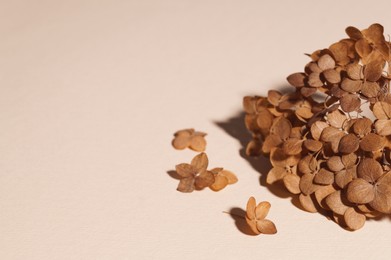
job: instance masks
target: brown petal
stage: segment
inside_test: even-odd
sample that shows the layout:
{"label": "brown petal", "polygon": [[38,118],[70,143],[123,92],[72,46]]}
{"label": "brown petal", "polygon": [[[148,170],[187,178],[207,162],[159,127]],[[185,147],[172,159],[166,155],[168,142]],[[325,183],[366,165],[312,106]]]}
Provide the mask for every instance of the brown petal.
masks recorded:
{"label": "brown petal", "polygon": [[359,40],[355,43],[355,48],[358,55],[363,58],[367,57],[372,51],[372,47],[371,47],[366,39],[363,38]]}
{"label": "brown petal", "polygon": [[315,196],[316,200],[321,207],[326,209],[330,209],[329,208],[325,202],[325,198],[332,193],[336,191],[336,189],[332,186],[334,185],[326,185],[328,186],[323,186],[316,190],[314,194],[315,194]]}
{"label": "brown petal", "polygon": [[362,38],[363,36],[360,30],[354,27],[350,26],[348,27],[347,27],[345,31],[349,37],[355,40],[358,40]]}
{"label": "brown petal", "polygon": [[320,69],[323,71],[330,69],[334,69],[335,67],[335,62],[333,58],[330,55],[326,54],[322,56],[321,56],[318,61],[317,63]]}
{"label": "brown petal", "polygon": [[260,130],[258,126],[256,121],[258,116],[255,114],[246,114],[245,117],[245,125],[248,130],[254,133],[259,133]]}
{"label": "brown petal", "polygon": [[362,136],[366,135],[370,133],[372,129],[372,123],[373,123],[370,119],[366,118],[358,118],[354,124],[353,126],[353,130],[357,135]]}
{"label": "brown petal", "polygon": [[355,168],[351,169],[349,169],[340,171],[335,174],[335,183],[342,189],[346,187],[353,179],[352,171],[355,171]]}
{"label": "brown petal", "polygon": [[338,86],[340,85],[334,85],[330,90],[330,92],[329,90],[331,96],[335,99],[339,99],[345,95],[349,93],[344,90],[343,90]]}
{"label": "brown petal", "polygon": [[258,235],[262,232],[260,232],[257,227],[257,222],[254,218],[250,219],[246,216],[245,219],[248,225],[253,232],[257,235]]}
{"label": "brown petal", "polygon": [[222,170],[219,174],[227,178],[228,182],[228,184],[233,184],[237,182],[238,182],[238,180],[237,176],[233,173],[227,170]]}
{"label": "brown petal", "polygon": [[195,130],[192,128],[188,128],[190,129],[183,129],[178,131],[174,133],[174,136],[186,136],[188,137],[194,134]]}
{"label": "brown petal", "polygon": [[312,117],[313,116],[311,104],[307,101],[303,101],[300,106],[296,109],[295,113],[303,118],[308,119]]}
{"label": "brown petal", "polygon": [[296,166],[300,159],[300,156],[297,155],[293,156],[286,155],[283,150],[284,149],[278,148],[273,148],[271,151],[270,155],[270,159],[271,163],[274,167],[278,166],[282,167],[291,166]]}
{"label": "brown petal", "polygon": [[327,114],[327,121],[330,125],[335,127],[338,128],[342,128],[345,123],[347,119],[346,115],[340,110],[336,110]]}
{"label": "brown petal", "polygon": [[356,212],[354,208],[349,208],[345,211],[344,218],[344,219],[348,227],[353,230],[357,230],[363,227],[365,223],[366,219],[365,215]]}
{"label": "brown petal", "polygon": [[317,161],[312,155],[307,155],[299,161],[298,166],[299,171],[304,174],[308,174],[313,173],[316,171],[318,162]]}
{"label": "brown petal", "polygon": [[256,121],[259,128],[263,129],[264,128],[269,129],[271,126],[273,122],[274,117],[269,110],[265,109],[258,111],[257,121]]}
{"label": "brown petal", "polygon": [[340,171],[345,168],[345,166],[342,161],[341,157],[337,156],[331,156],[327,161],[327,165],[329,169],[335,172]]}
{"label": "brown petal", "polygon": [[372,202],[370,202],[370,206],[376,210],[380,212],[388,214],[391,213],[391,172],[388,172],[380,177],[377,182],[375,186],[375,196]]}
{"label": "brown petal", "polygon": [[370,183],[374,183],[383,173],[383,170],[381,164],[377,161],[371,158],[363,158],[358,166],[357,171],[358,177],[361,178]]}
{"label": "brown petal", "polygon": [[359,178],[356,179],[349,183],[347,190],[347,199],[351,202],[353,203],[364,204],[371,202],[374,198],[375,194],[373,185],[372,185],[363,179]]}
{"label": "brown petal", "polygon": [[317,212],[317,209],[311,196],[312,195],[308,195],[300,194],[299,197],[299,201],[304,210],[308,211],[309,212],[313,213]]}
{"label": "brown petal", "polygon": [[356,111],[360,108],[361,102],[361,100],[358,95],[354,94],[347,94],[342,97],[341,97],[340,101],[342,110],[346,112],[351,112]]}
{"label": "brown petal", "polygon": [[287,80],[292,86],[297,87],[304,87],[305,85],[304,81],[305,83],[306,75],[303,73],[296,73],[289,75],[287,78]]}
{"label": "brown petal", "polygon": [[267,99],[271,105],[278,106],[279,103],[281,99],[282,95],[279,91],[273,90],[269,90],[268,93]]}
{"label": "brown petal", "polygon": [[208,158],[206,154],[204,153],[200,153],[192,159],[191,164],[198,171],[205,171],[207,169],[208,163]]}
{"label": "brown petal", "polygon": [[256,111],[256,102],[258,98],[256,97],[249,96],[245,96],[243,99],[243,107],[245,112],[249,114],[254,114]]}
{"label": "brown petal", "polygon": [[317,63],[316,65],[316,62],[312,62],[308,63],[305,67],[305,72],[307,72],[307,74],[310,74],[314,72],[319,73],[323,72],[322,71],[319,67]]}
{"label": "brown petal", "polygon": [[321,136],[322,132],[325,128],[329,127],[329,125],[325,122],[321,121],[317,121],[311,125],[311,127],[310,131],[312,136],[315,140],[319,140]]}
{"label": "brown petal", "polygon": [[303,87],[300,89],[300,93],[305,97],[309,97],[317,92],[317,89],[312,87]]}
{"label": "brown petal", "polygon": [[188,177],[186,178],[182,178],[179,183],[177,189],[178,191],[186,193],[190,193],[190,192],[194,191],[195,188],[194,183],[194,178],[192,177]]}
{"label": "brown petal", "polygon": [[308,84],[312,87],[316,88],[318,87],[322,87],[323,85],[323,83],[320,78],[320,73],[318,73],[314,72],[310,74],[308,78]]}
{"label": "brown petal", "polygon": [[257,221],[257,229],[263,234],[276,234],[277,232],[277,230],[275,224],[271,221],[267,219],[262,219],[264,220]]}
{"label": "brown petal", "polygon": [[222,171],[223,171],[223,168],[221,167],[218,167],[214,168],[210,170],[213,174],[217,175],[218,174]]}
{"label": "brown petal", "polygon": [[290,155],[294,155],[299,154],[302,150],[302,146],[303,140],[296,138],[290,138],[284,142],[283,145],[283,150],[285,154]]}
{"label": "brown petal", "polygon": [[340,215],[344,215],[344,214],[349,207],[344,203],[342,199],[342,195],[340,190],[339,190],[332,193],[326,197],[325,202],[330,209],[335,213]]}
{"label": "brown petal", "polygon": [[355,165],[356,165],[357,159],[357,155],[353,153],[351,154],[342,155],[341,158],[342,162],[345,166],[345,168],[351,167]]}
{"label": "brown petal", "polygon": [[341,84],[341,88],[346,91],[352,93],[359,92],[361,90],[363,82],[359,80],[352,80],[348,78],[344,78]]}
{"label": "brown petal", "polygon": [[391,104],[384,102],[383,102],[379,101],[381,102],[376,102],[373,107],[373,110],[372,110],[374,114],[377,119],[390,119],[391,117]]}
{"label": "brown petal", "polygon": [[183,135],[179,135],[173,139],[172,144],[172,145],[175,149],[182,150],[188,147],[190,143],[190,139],[189,136]]}
{"label": "brown petal", "polygon": [[378,135],[374,133],[370,133],[363,138],[360,143],[360,148],[364,151],[371,152],[383,149],[386,143],[386,139],[382,136]]}
{"label": "brown petal", "polygon": [[255,213],[255,217],[257,220],[261,220],[265,219],[270,209],[271,205],[269,202],[265,201],[262,202],[261,202],[256,206]]}
{"label": "brown petal", "polygon": [[273,124],[270,131],[274,134],[278,136],[283,140],[285,140],[289,137],[292,127],[292,126],[291,122],[287,119],[284,117],[282,116],[274,119]]}
{"label": "brown petal", "polygon": [[198,189],[202,189],[208,187],[214,183],[215,181],[215,176],[212,172],[208,171],[204,171],[199,174],[199,175],[195,177],[195,187]]}
{"label": "brown petal", "polygon": [[328,69],[323,72],[323,75],[324,77],[327,81],[328,82],[332,84],[336,84],[340,82],[341,80],[341,76],[339,72],[334,69]]}
{"label": "brown petal", "polygon": [[373,82],[377,81],[381,77],[383,70],[383,64],[377,61],[372,61],[365,66],[364,71],[364,78],[369,81]]}
{"label": "brown petal", "polygon": [[328,48],[337,62],[337,63],[341,65],[345,65],[349,63],[350,62],[350,58],[348,56],[348,45],[344,42],[338,42],[333,44]]}
{"label": "brown petal", "polygon": [[356,63],[352,63],[354,64],[349,64],[346,69],[348,76],[352,79],[357,81],[362,79],[364,77],[363,72],[363,68],[360,64]]}
{"label": "brown petal", "polygon": [[332,184],[334,181],[334,173],[327,170],[323,168],[322,167],[316,175],[315,174],[314,182],[318,184],[327,185]]}
{"label": "brown petal", "polygon": [[300,189],[299,185],[300,183],[300,177],[295,174],[287,174],[283,179],[284,184],[287,190],[293,194],[298,194],[301,192]]}
{"label": "brown petal", "polygon": [[305,148],[309,150],[309,151],[316,152],[323,148],[323,143],[319,141],[311,139],[306,139],[303,144]]}
{"label": "brown petal", "polygon": [[358,137],[354,134],[348,134],[344,136],[343,136],[340,141],[339,144],[339,149],[338,147],[339,152],[345,154],[349,154],[354,152],[358,150],[360,141]]}
{"label": "brown petal", "polygon": [[283,179],[288,173],[285,168],[281,167],[274,167],[268,172],[267,176],[266,181],[268,184],[272,184],[278,181]]}
{"label": "brown petal", "polygon": [[315,175],[313,174],[305,174],[301,177],[299,186],[301,191],[306,195],[310,195],[311,194],[321,187],[321,186],[314,184],[313,181]]}
{"label": "brown petal", "polygon": [[325,128],[322,132],[321,139],[322,141],[331,143],[332,150],[336,153],[338,152],[339,144],[341,138],[345,135],[344,132],[334,127],[330,127],[332,126]]}
{"label": "brown petal", "polygon": [[247,203],[246,210],[246,215],[250,220],[255,219],[256,216],[255,215],[256,201],[254,197],[250,197]]}
{"label": "brown petal", "polygon": [[383,32],[384,34],[384,30],[383,26],[377,23],[376,23],[369,26],[368,29],[363,30],[362,33],[365,37],[366,38],[371,41],[371,42],[376,44],[382,41],[384,41],[384,37]]}
{"label": "brown petal", "polygon": [[190,145],[189,147],[193,150],[198,152],[202,152],[205,151],[206,145],[206,141],[204,137],[199,135],[191,137],[190,141]]}
{"label": "brown petal", "polygon": [[219,191],[226,187],[228,185],[228,181],[226,177],[221,175],[216,175],[215,178],[214,183],[209,186],[213,191]]}
{"label": "brown petal", "polygon": [[378,96],[380,92],[380,87],[377,82],[373,82],[367,81],[365,82],[364,82],[361,88],[361,94],[369,98],[373,98]]}
{"label": "brown petal", "polygon": [[386,136],[391,135],[391,120],[385,119],[380,119],[375,122],[375,127],[376,131],[379,135]]}
{"label": "brown petal", "polygon": [[184,177],[188,177],[193,176],[197,173],[197,169],[196,169],[191,165],[186,163],[183,163],[176,165],[176,171],[179,176]]}
{"label": "brown petal", "polygon": [[262,151],[265,153],[270,153],[272,149],[278,146],[283,143],[283,141],[278,135],[274,134],[271,134],[267,136],[262,146]]}

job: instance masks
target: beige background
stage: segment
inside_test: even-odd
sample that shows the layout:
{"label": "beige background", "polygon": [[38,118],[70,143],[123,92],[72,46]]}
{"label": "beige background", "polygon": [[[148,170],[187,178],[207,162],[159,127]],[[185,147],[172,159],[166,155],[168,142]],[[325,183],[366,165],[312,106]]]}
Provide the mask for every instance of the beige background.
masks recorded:
{"label": "beige background", "polygon": [[[389,219],[368,222],[362,230],[351,234],[323,217],[298,210],[284,194],[259,185],[260,175],[249,162],[240,156],[241,141],[248,137],[242,127],[240,115],[242,95],[250,94],[265,94],[269,88],[285,87],[285,77],[292,72],[300,71],[308,60],[303,54],[324,47],[345,36],[344,29],[348,24],[363,28],[378,21],[391,33],[390,6],[389,1],[334,1],[166,1],[6,1],[2,0],[0,5],[0,259],[309,259],[390,259],[391,227]],[[195,152],[173,150],[170,145],[173,131],[190,126],[208,132],[208,152],[211,166],[222,166],[237,173],[240,182],[218,193],[207,190],[190,194],[176,192],[177,181],[167,174],[177,163],[190,161]],[[250,236],[245,234],[240,222],[221,212],[243,209],[249,196],[273,203],[269,216],[277,224],[278,234],[274,236]],[[256,168],[268,168],[264,162],[253,162]]]}

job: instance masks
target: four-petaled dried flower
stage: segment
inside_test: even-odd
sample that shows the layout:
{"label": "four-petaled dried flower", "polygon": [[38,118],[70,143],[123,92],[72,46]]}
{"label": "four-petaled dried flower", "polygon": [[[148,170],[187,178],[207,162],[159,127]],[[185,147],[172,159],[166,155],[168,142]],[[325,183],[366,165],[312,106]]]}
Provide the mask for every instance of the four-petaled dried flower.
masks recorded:
{"label": "four-petaled dried flower", "polygon": [[172,142],[172,144],[175,149],[182,150],[188,147],[193,150],[196,151],[201,152],[205,151],[206,145],[206,141],[204,137],[206,136],[206,133],[196,131],[193,129],[185,129],[178,131],[174,134],[174,138]]}
{"label": "four-petaled dried flower", "polygon": [[256,234],[276,234],[277,230],[275,224],[271,221],[265,218],[267,215],[271,206],[270,202],[264,201],[261,202],[257,205],[254,197],[250,197],[247,203],[245,219],[252,231]]}
{"label": "four-petaled dried flower", "polygon": [[204,153],[200,153],[192,159],[191,164],[183,163],[176,165],[176,170],[177,174],[181,177],[180,182],[177,188],[178,191],[183,192],[191,192],[195,189],[202,189],[207,187],[213,184],[215,180],[214,174],[210,171],[207,170],[208,162],[208,156]]}

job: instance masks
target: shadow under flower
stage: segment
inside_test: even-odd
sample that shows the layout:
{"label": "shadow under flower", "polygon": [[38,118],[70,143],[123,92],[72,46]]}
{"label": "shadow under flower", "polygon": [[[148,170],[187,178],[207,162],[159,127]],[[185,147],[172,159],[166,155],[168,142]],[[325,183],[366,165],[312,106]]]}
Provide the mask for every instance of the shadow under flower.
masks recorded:
{"label": "shadow under flower", "polygon": [[247,144],[252,138],[250,133],[245,126],[244,120],[245,116],[245,112],[239,112],[234,116],[224,121],[215,121],[214,123],[222,129],[229,135],[234,138],[239,142],[241,146],[239,150],[239,155],[249,163],[255,171],[259,173],[260,175],[259,181],[260,185],[265,187],[273,194],[281,198],[290,198],[293,205],[303,210],[301,206],[299,201],[298,196],[294,196],[286,190],[282,183],[277,183],[269,186],[266,182],[266,178],[268,173],[272,167],[269,158],[265,157],[266,156],[253,157],[246,155],[246,148]]}
{"label": "shadow under flower", "polygon": [[257,234],[254,233],[248,225],[245,219],[246,211],[243,210],[243,209],[236,207],[232,208],[231,208],[229,212],[224,212],[229,214],[235,222],[235,224],[238,230],[244,234],[252,236],[256,236]]}

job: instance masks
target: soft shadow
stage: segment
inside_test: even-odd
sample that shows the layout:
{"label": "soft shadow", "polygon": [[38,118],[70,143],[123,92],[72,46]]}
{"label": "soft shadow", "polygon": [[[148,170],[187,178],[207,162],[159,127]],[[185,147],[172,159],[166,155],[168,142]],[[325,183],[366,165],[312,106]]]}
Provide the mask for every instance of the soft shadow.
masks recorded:
{"label": "soft shadow", "polygon": [[247,223],[245,219],[245,215],[246,213],[243,209],[235,207],[236,208],[231,208],[229,212],[228,212],[231,217],[235,222],[235,224],[238,230],[244,234],[252,236],[256,236],[256,235],[250,228]]}
{"label": "soft shadow", "polygon": [[266,177],[272,166],[268,157],[263,156],[255,157],[247,156],[245,152],[246,146],[248,142],[253,138],[250,133],[245,126],[244,122],[245,114],[244,112],[239,112],[234,116],[224,121],[216,121],[215,124],[225,131],[229,135],[237,140],[240,144],[239,155],[249,163],[255,171],[259,173],[260,177],[259,181],[261,186],[265,186],[272,194],[281,198],[291,198],[291,203],[302,210],[297,196],[294,196],[286,190],[282,183],[277,183],[269,186],[266,182]]}
{"label": "soft shadow", "polygon": [[180,180],[181,178],[175,170],[170,170],[166,172],[169,176],[177,180]]}

